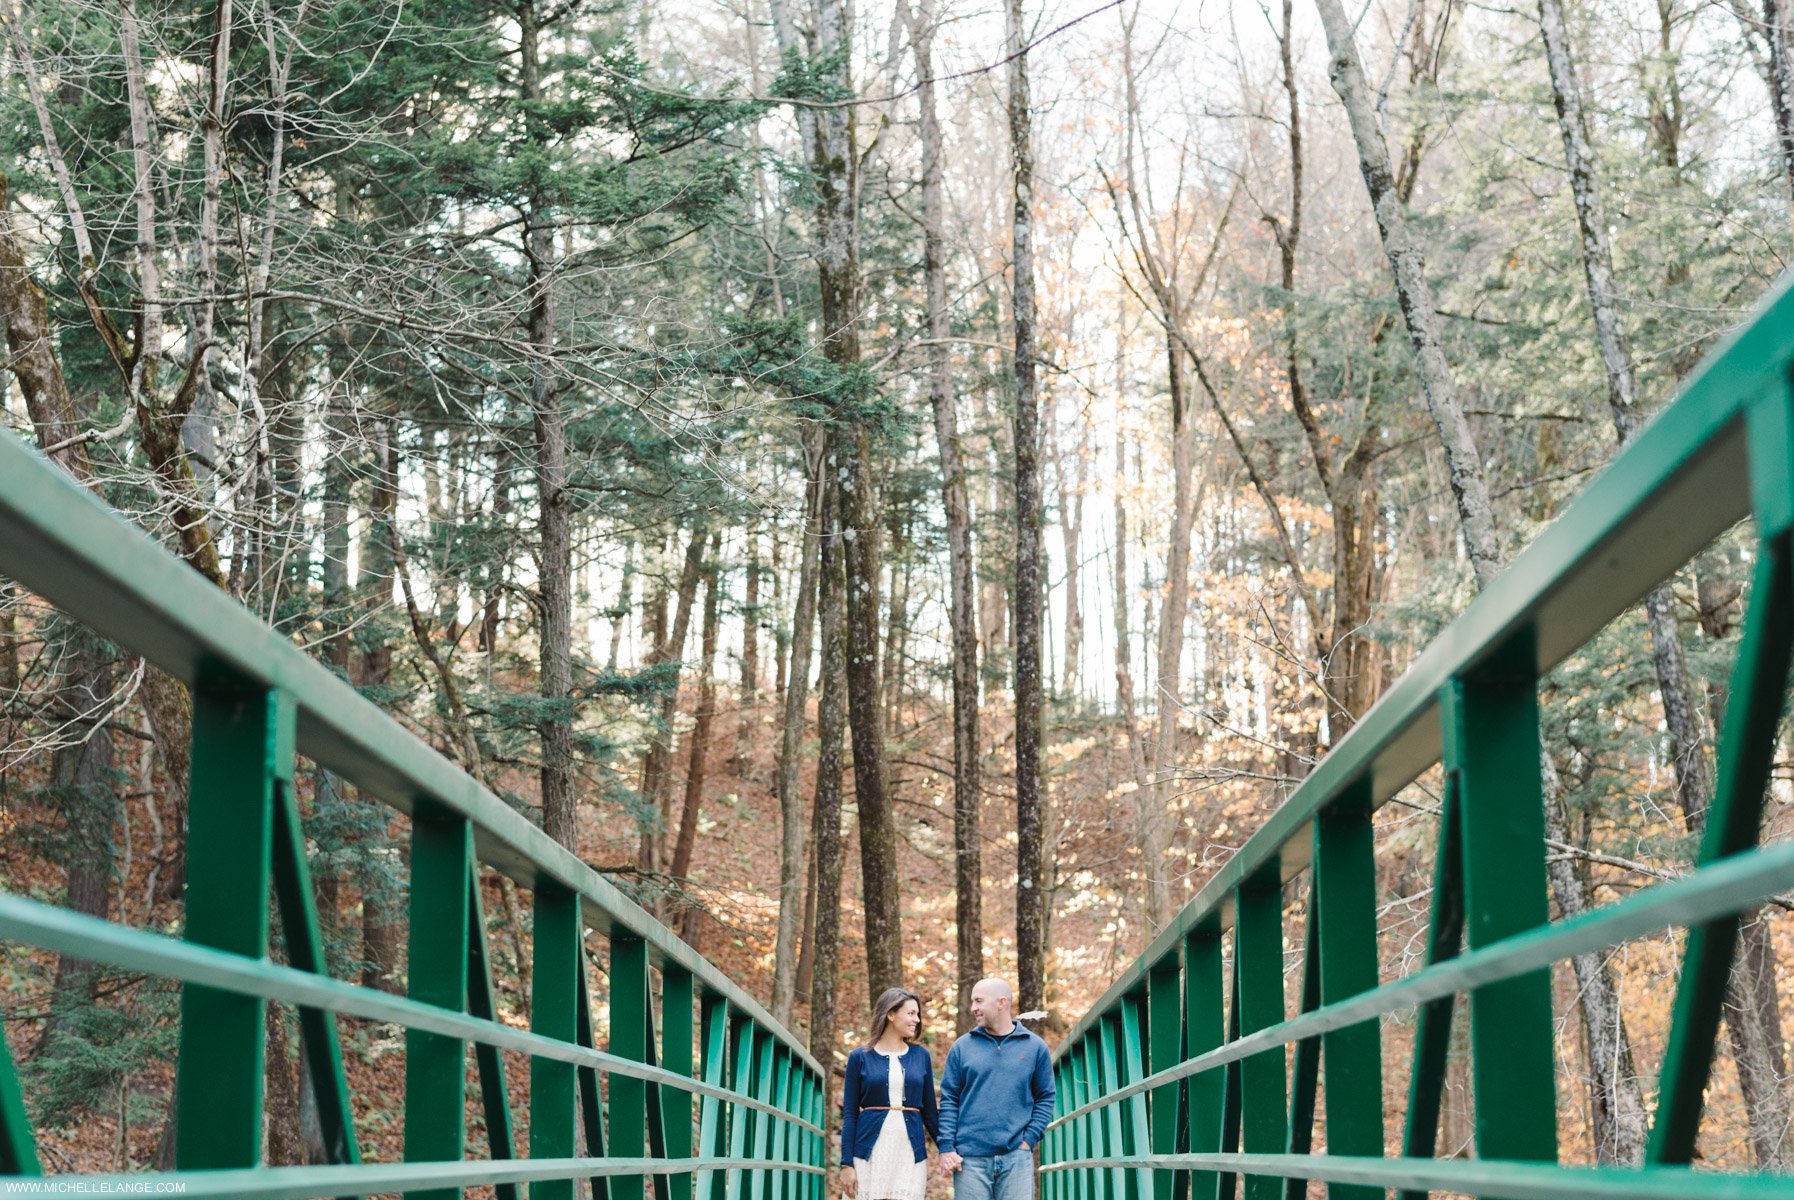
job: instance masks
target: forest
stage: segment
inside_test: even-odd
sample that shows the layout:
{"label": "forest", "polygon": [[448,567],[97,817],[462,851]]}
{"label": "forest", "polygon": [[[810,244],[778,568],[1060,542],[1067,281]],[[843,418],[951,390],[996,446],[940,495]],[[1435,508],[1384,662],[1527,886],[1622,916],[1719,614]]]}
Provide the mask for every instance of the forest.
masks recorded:
{"label": "forest", "polygon": [[[1794,30],[1780,0],[1002,0],[0,0],[0,422],[575,853],[758,996],[831,1068],[864,1036],[869,999],[896,982],[919,991],[938,1060],[985,975],[1008,977],[1050,1041],[1064,1032],[1443,630],[1674,394],[1707,352],[1772,293],[1794,250]],[[0,578],[0,887],[145,930],[179,931],[192,704],[185,686]],[[1752,566],[1748,525],[1667,581],[1542,683],[1551,911],[1574,916],[1686,869],[1702,829]],[[0,942],[0,1014],[54,1170],[167,1168],[178,987]],[[1640,1159],[1681,944],[1668,935],[1577,958],[1553,977],[1565,1161]],[[1752,915],[1728,992],[1705,1164],[1788,1171],[1794,903]],[[406,822],[320,767],[297,781],[332,973],[403,992]],[[1377,813],[1379,934],[1387,977],[1420,962],[1441,793],[1434,771]],[[268,1009],[266,1162],[318,1162],[317,1117],[290,1010]],[[397,1158],[396,1109],[379,1096],[404,1047],[389,1029],[350,1021],[344,1050],[369,1158]],[[497,875],[481,882],[506,1019],[528,1017],[529,900]],[[1794,829],[1794,741],[1783,731],[1763,840]],[[1469,1143],[1468,1080],[1452,1074],[1440,1153]]]}

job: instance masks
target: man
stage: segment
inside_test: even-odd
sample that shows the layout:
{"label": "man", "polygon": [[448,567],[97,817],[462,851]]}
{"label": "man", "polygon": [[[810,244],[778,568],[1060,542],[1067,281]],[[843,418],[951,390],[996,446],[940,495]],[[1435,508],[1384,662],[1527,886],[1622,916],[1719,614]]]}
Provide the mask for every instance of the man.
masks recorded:
{"label": "man", "polygon": [[955,1200],[1033,1200],[1036,1191],[1033,1153],[1053,1114],[1055,1091],[1050,1052],[1042,1039],[1012,1019],[1013,993],[1004,981],[989,978],[978,983],[970,994],[974,1027],[954,1043],[947,1055],[940,1092],[938,1141],[941,1165],[955,1174]]}

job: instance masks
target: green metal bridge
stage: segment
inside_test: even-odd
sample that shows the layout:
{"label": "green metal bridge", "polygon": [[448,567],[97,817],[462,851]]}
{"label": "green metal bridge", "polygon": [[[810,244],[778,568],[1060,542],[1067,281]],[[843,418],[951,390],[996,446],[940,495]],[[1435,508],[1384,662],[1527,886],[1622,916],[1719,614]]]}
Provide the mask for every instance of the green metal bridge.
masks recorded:
{"label": "green metal bridge", "polygon": [[[1321,1181],[1336,1200],[1386,1196],[1794,1198],[1794,1179],[1692,1168],[1741,914],[1794,886],[1794,844],[1759,845],[1761,818],[1794,648],[1794,291],[1784,284],[1595,483],[1431,647],[1067,1036],[1056,1053],[1059,1111],[1040,1150],[1045,1200],[1284,1200]],[[136,1191],[214,1197],[452,1196],[489,1186],[501,1197],[570,1198],[582,1178],[604,1199],[823,1200],[825,1079],[803,1046],[713,966],[508,806],[9,435],[0,435],[0,571],[189,685],[195,701],[184,937],[136,930],[0,893],[0,938],[182,983],[174,1173],[44,1179],[67,1194]],[[1541,677],[1745,516],[1755,519],[1755,574],[1699,859],[1688,872],[1574,919],[1549,921],[1537,689]],[[1646,1162],[1633,1168],[1558,1165],[1552,963],[1678,928],[1685,948]],[[409,969],[403,998],[328,976],[293,782],[299,754],[411,817]],[[1425,967],[1391,980],[1379,971],[1373,814],[1399,790],[1440,762],[1446,779]],[[403,1163],[362,1163],[338,1041],[339,1015],[404,1027]],[[261,1167],[266,1004],[293,1006],[331,1165]],[[504,1023],[496,1013],[478,884],[489,870],[532,891],[534,923],[530,1030]],[[1476,1157],[1441,1159],[1434,1153],[1456,997],[1467,998]],[[0,1177],[40,1175],[33,1130],[0,1040]],[[1381,1019],[1417,1013],[1404,1129],[1385,1129]],[[1299,1013],[1285,1007],[1287,884],[1307,872]],[[608,955],[608,1049],[596,1047],[586,934],[602,935]],[[528,1059],[528,1155],[515,1142],[503,1051]],[[484,1113],[484,1145],[471,1145],[465,1117],[470,1044]],[[270,960],[270,907],[278,912],[287,966]]]}

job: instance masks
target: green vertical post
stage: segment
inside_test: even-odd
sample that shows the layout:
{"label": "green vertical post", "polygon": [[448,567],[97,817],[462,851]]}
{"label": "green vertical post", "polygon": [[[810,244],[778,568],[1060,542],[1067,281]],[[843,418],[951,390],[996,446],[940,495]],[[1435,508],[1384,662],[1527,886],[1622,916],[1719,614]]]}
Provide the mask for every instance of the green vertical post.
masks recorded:
{"label": "green vertical post", "polygon": [[[1099,1095],[1109,1094],[1120,1086],[1120,1064],[1117,1048],[1120,1037],[1118,1013],[1110,1011],[1102,1014],[1096,1023],[1097,1085]],[[1109,1104],[1098,1110],[1103,1130],[1104,1157],[1119,1158],[1127,1154],[1126,1126],[1121,1105]],[[1135,1200],[1130,1194],[1130,1172],[1120,1166],[1109,1169],[1099,1177],[1098,1195],[1105,1200]]]}
{"label": "green vertical post", "polygon": [[[757,1051],[756,1028],[751,1020],[736,1013],[732,1018],[730,1069],[730,1090],[750,1096],[755,1075],[754,1063]],[[739,1159],[749,1158],[749,1136],[754,1113],[744,1105],[734,1103],[729,1106],[729,1128],[728,1141],[730,1158]],[[739,1169],[732,1168],[727,1171],[724,1190],[724,1200],[741,1200],[745,1174]]]}
{"label": "green vertical post", "polygon": [[[1053,1067],[1055,1098],[1052,1120],[1056,1121],[1067,1111],[1070,1096],[1068,1074],[1063,1060],[1056,1060]],[[1050,1125],[1043,1141],[1040,1158],[1043,1166],[1064,1160],[1064,1128]],[[1047,1200],[1062,1200],[1064,1179],[1062,1171],[1042,1175],[1042,1190]]]}
{"label": "green vertical post", "polygon": [[[1244,1036],[1284,1020],[1282,900],[1281,882],[1274,862],[1267,872],[1243,884],[1236,893],[1235,951],[1240,1035]],[[1241,1134],[1244,1153],[1278,1154],[1284,1152],[1287,1130],[1285,1056],[1281,1046],[1249,1056],[1241,1065]],[[1245,1200],[1282,1200],[1282,1182],[1274,1176],[1248,1176],[1245,1185]]]}
{"label": "green vertical post", "polygon": [[[583,1128],[586,1157],[601,1158],[607,1157],[603,1107],[597,1066],[576,1066],[580,1123]],[[586,1049],[596,1049],[593,1025],[587,957],[582,947],[579,957],[579,983],[577,995],[576,1032],[579,1046]],[[592,1200],[610,1200],[611,1175],[595,1175],[589,1179]]]}
{"label": "green vertical post", "polygon": [[[290,701],[278,692],[203,685],[194,691],[185,913],[187,941],[259,960],[267,951],[275,786],[279,780],[291,781],[294,768],[294,712]],[[260,1162],[263,1115],[265,1003],[261,998],[190,984],[182,992],[180,1044],[176,1072],[176,1167],[183,1170],[254,1167]]]}
{"label": "green vertical post", "polygon": [[[768,1031],[760,1030],[756,1042],[756,1050],[749,1094],[756,1100],[771,1103],[775,1096],[774,1082],[780,1047]],[[756,1111],[752,1116],[749,1157],[758,1160],[770,1158],[772,1130],[777,1120],[763,1111]],[[764,1170],[749,1171],[748,1184],[749,1200],[768,1200],[770,1174]]]}
{"label": "green vertical post", "polygon": [[[649,1061],[648,960],[646,943],[638,937],[615,933],[611,942],[611,962],[610,1053],[638,1062]],[[613,1074],[609,1077],[610,1153],[617,1157],[644,1157],[646,1152],[646,1086],[640,1079]],[[644,1200],[643,1179],[639,1176],[619,1176],[612,1180],[612,1200]]]}
{"label": "green vertical post", "polygon": [[[1785,534],[1762,546],[1753,577],[1753,589],[1724,718],[1715,791],[1708,810],[1697,862],[1703,866],[1749,849],[1757,842],[1776,746],[1794,636],[1794,573]],[[1672,1014],[1670,1037],[1661,1070],[1658,1110],[1645,1156],[1649,1163],[1687,1164],[1692,1160],[1722,1011],[1729,985],[1739,932],[1739,914],[1733,913],[1689,929]]]}
{"label": "green vertical post", "polygon": [[[1286,1154],[1309,1154],[1312,1149],[1322,1044],[1318,1037],[1299,1040],[1294,1047],[1286,1131]],[[1312,1012],[1320,1006],[1320,958],[1318,948],[1321,926],[1320,914],[1311,889],[1306,922],[1299,1003],[1301,1013]],[[1283,1180],[1284,1200],[1303,1200],[1308,1190],[1305,1182],[1292,1178]]]}
{"label": "green vertical post", "polygon": [[[272,874],[289,963],[295,968],[321,975],[329,975],[300,815],[290,779],[277,779],[274,798]],[[352,1164],[360,1161],[334,1015],[326,1010],[303,1007],[298,1009],[303,1064],[312,1085],[326,1161],[333,1164]]]}
{"label": "green vertical post", "polygon": [[[1421,1005],[1417,1014],[1402,1145],[1402,1156],[1428,1158],[1435,1154],[1442,1096],[1450,1046],[1455,997],[1449,994]],[[1435,864],[1428,935],[1427,962],[1434,965],[1456,956],[1461,949],[1463,918],[1463,867],[1458,772],[1447,771],[1445,783]],[[1398,1200],[1427,1200],[1428,1192],[1409,1190],[1398,1193]]]}
{"label": "green vertical post", "polygon": [[5,1038],[4,1029],[0,1026],[0,1176],[36,1176],[42,1172],[36,1153],[34,1134]]}
{"label": "green vertical post", "polygon": [[[728,1039],[730,1018],[729,1003],[725,997],[706,990],[703,995],[700,1019],[701,1053],[700,1069],[703,1081],[711,1087],[728,1087]],[[700,1158],[720,1158],[728,1152],[727,1125],[729,1114],[727,1106],[717,1097],[706,1095],[699,1100],[698,1153]],[[699,1171],[695,1184],[696,1200],[721,1200],[721,1185],[724,1177],[713,1171]]]}
{"label": "green vertical post", "polygon": [[[795,1063],[790,1049],[781,1043],[775,1046],[775,1062],[773,1092],[773,1102],[782,1113],[789,1112],[800,1067]],[[772,1161],[789,1162],[792,1127],[785,1119],[774,1119],[771,1123],[771,1143],[768,1156]],[[776,1200],[798,1200],[790,1186],[792,1175],[783,1170],[770,1173],[768,1194]]]}
{"label": "green vertical post", "polygon": [[[1175,946],[1148,970],[1148,1048],[1146,1071],[1149,1076],[1181,1064],[1184,1033],[1181,990],[1183,985],[1179,948]],[[1172,1083],[1157,1087],[1150,1093],[1151,1149],[1154,1154],[1173,1154],[1177,1146],[1182,1084]],[[1182,1182],[1178,1172],[1158,1168],[1153,1174],[1153,1200],[1170,1200]]]}
{"label": "green vertical post", "polygon": [[[818,1130],[826,1130],[829,1091],[826,1077],[818,1072],[811,1072],[809,1119]],[[827,1170],[830,1152],[825,1132],[815,1132],[810,1135],[813,1156],[810,1162]],[[826,1177],[822,1175],[811,1175],[808,1194],[809,1200],[822,1200],[826,1189]]]}
{"label": "green vertical post", "polygon": [[[571,1045],[578,1045],[583,950],[580,899],[575,893],[544,879],[535,889],[532,961],[531,1032]],[[557,1158],[574,1156],[577,1114],[577,1073],[573,1063],[532,1056],[530,1063],[530,1099],[529,1144],[531,1158]],[[530,1186],[531,1200],[574,1200],[574,1180],[539,1181]]]}
{"label": "green vertical post", "polygon": [[[1185,979],[1184,1016],[1186,1057],[1193,1058],[1222,1046],[1226,1036],[1226,981],[1222,937],[1218,926],[1211,922],[1188,933],[1184,940]],[[1186,1079],[1187,1144],[1193,1154],[1215,1153],[1220,1149],[1224,1118],[1226,1068],[1207,1070]],[[1189,1179],[1191,1200],[1217,1200],[1221,1175],[1212,1171],[1192,1171]]]}
{"label": "green vertical post", "polygon": [[[644,1106],[646,1125],[648,1156],[655,1159],[665,1159],[667,1155],[665,1119],[666,1089],[657,1081],[644,1081]],[[651,976],[649,990],[644,1002],[644,1009],[647,1015],[645,1039],[648,1066],[660,1066]],[[656,1172],[645,1178],[654,1200],[671,1200],[668,1175]]]}
{"label": "green vertical post", "polygon": [[[515,1158],[514,1134],[503,1056],[497,1047],[479,1042],[474,1048],[487,1138],[488,1156],[495,1161]],[[468,918],[468,1009],[471,1015],[487,1020],[498,1020],[491,978],[490,960],[477,868],[470,872]],[[519,1190],[517,1183],[495,1185],[496,1200],[518,1200]]]}
{"label": "green vertical post", "polygon": [[[690,971],[678,966],[666,966],[662,971],[661,1064],[667,1071],[694,1079],[694,1030],[695,982]],[[680,1088],[664,1087],[662,1093],[666,1153],[669,1158],[690,1158],[693,1154],[693,1095]],[[693,1176],[687,1172],[668,1177],[671,1200],[693,1200]]]}
{"label": "green vertical post", "polygon": [[[1144,1062],[1144,1042],[1147,1031],[1143,1028],[1146,998],[1142,991],[1137,990],[1122,997],[1120,1008],[1120,1086],[1127,1086],[1138,1082],[1145,1077]],[[1120,1102],[1122,1108],[1128,1153],[1133,1156],[1143,1156],[1150,1152],[1151,1143],[1148,1113],[1148,1097],[1144,1093]],[[1131,1172],[1130,1189],[1136,1200],[1153,1200],[1153,1172],[1146,1167]]]}
{"label": "green vertical post", "polygon": [[[1444,689],[1443,720],[1448,767],[1458,772],[1464,860],[1466,935],[1470,949],[1488,946],[1548,921],[1541,756],[1536,683],[1525,666],[1531,650],[1517,645],[1509,652],[1513,670],[1468,681],[1456,680]],[[1476,989],[1469,998],[1477,1150],[1482,1158],[1551,1161],[1556,1157],[1555,1065],[1549,973],[1543,969]]]}
{"label": "green vertical post", "polygon": [[[1236,1060],[1224,1066],[1223,1101],[1223,1116],[1219,1150],[1225,1153],[1234,1153],[1240,1149],[1242,1110],[1242,1064]],[[1228,1041],[1238,1040],[1241,1035],[1241,1009],[1240,964],[1236,929],[1234,968],[1231,974],[1231,989],[1226,1028]],[[1237,1173],[1225,1173],[1220,1176],[1217,1191],[1220,1200],[1232,1200],[1240,1177]]]}
{"label": "green vertical post", "polygon": [[[1081,1107],[1093,1098],[1094,1090],[1091,1084],[1091,1058],[1092,1038],[1086,1033],[1069,1051],[1074,1092],[1074,1107]],[[1094,1114],[1085,1114],[1072,1123],[1073,1157],[1080,1159],[1095,1157],[1100,1143],[1097,1133]],[[1095,1169],[1080,1168],[1075,1172],[1074,1191],[1075,1200],[1094,1200],[1097,1188]]]}
{"label": "green vertical post", "polygon": [[[417,806],[412,817],[407,994],[413,999],[457,1012],[466,1011],[473,854],[470,824],[462,817],[427,801]],[[409,1029],[406,1034],[404,1160],[409,1161],[459,1161],[464,1155],[465,1047],[460,1039]],[[459,1189],[426,1189],[407,1194],[417,1200],[453,1200]]]}
{"label": "green vertical post", "polygon": [[[1320,1003],[1333,1004],[1378,987],[1376,863],[1368,786],[1361,782],[1350,787],[1315,823],[1311,906],[1319,923],[1317,943]],[[1374,1157],[1383,1154],[1384,1142],[1380,1033],[1377,1019],[1323,1034],[1327,1153]],[[1385,1191],[1374,1186],[1328,1183],[1329,1200],[1379,1200]]]}

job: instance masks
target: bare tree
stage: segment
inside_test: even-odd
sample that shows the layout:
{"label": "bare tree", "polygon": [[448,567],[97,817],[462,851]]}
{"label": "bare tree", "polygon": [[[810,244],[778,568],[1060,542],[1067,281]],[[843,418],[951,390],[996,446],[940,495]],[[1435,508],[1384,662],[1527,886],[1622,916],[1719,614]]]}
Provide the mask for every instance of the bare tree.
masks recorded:
{"label": "bare tree", "polygon": [[956,1020],[960,1033],[970,1028],[970,989],[984,976],[982,918],[981,778],[976,577],[971,540],[971,517],[950,348],[951,326],[947,288],[942,136],[937,106],[932,53],[936,11],[925,1],[903,5],[917,67],[923,196],[924,274],[927,310],[930,397],[941,473],[941,493],[946,522],[950,591],[949,618],[952,658],[953,752],[956,956]]}
{"label": "bare tree", "polygon": [[816,621],[818,553],[823,518],[825,430],[819,426],[807,432],[802,448],[805,465],[805,510],[791,638],[790,661],[783,698],[784,708],[776,786],[781,826],[778,914],[775,941],[772,1005],[775,1018],[788,1023],[798,986],[800,933],[808,923],[804,916],[805,836],[804,804],[798,788],[803,745],[811,650]]}
{"label": "bare tree", "polygon": [[[1582,98],[1561,0],[1539,0],[1541,31],[1579,229],[1586,288],[1608,386],[1609,405],[1618,442],[1627,443],[1641,423],[1639,385],[1620,313],[1606,215],[1582,106]],[[1765,971],[1773,979],[1774,948],[1761,921],[1743,925],[1744,942],[1725,1010],[1758,1166],[1777,1171],[1786,1165],[1783,1147],[1789,1108],[1777,1007],[1772,992],[1765,1007],[1754,984]],[[1645,602],[1661,705],[1671,735],[1677,799],[1690,832],[1701,831],[1711,787],[1671,586],[1667,581],[1652,589]],[[1641,1157],[1650,1126],[1631,1062],[1622,1060],[1617,1066],[1617,1091],[1593,1096],[1597,1154],[1605,1161],[1632,1162]],[[1628,1053],[1627,1039],[1619,1039],[1617,1052]]]}
{"label": "bare tree", "polygon": [[1008,109],[1013,205],[1012,236],[1014,369],[1016,390],[1014,402],[1015,556],[1013,601],[1017,859],[1016,932],[1020,1008],[1039,1009],[1044,1002],[1045,953],[1044,854],[1046,787],[1042,775],[1041,752],[1044,718],[1042,692],[1042,516],[1034,248],[1034,163],[1026,39],[1022,0],[1006,0],[1006,49],[1010,59]]}
{"label": "bare tree", "polygon": [[1467,550],[1479,587],[1487,585],[1500,570],[1501,552],[1492,505],[1477,449],[1443,347],[1441,322],[1427,275],[1423,247],[1409,226],[1377,114],[1374,95],[1365,80],[1354,39],[1353,27],[1339,0],[1316,0],[1330,49],[1329,76],[1345,107],[1364,180],[1409,334],[1416,371],[1441,444]]}

